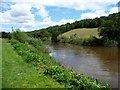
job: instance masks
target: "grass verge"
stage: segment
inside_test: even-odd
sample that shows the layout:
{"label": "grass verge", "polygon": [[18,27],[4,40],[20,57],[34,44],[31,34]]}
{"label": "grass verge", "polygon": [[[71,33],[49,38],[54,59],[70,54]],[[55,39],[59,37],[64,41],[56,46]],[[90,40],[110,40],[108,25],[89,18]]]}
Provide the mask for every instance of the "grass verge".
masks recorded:
{"label": "grass verge", "polygon": [[2,76],[2,87],[5,88],[53,88],[64,87],[62,86],[57,82],[53,79],[44,75],[44,74],[39,71],[39,72],[37,71],[33,65],[26,63],[25,62],[22,57],[17,54],[14,50],[10,43],[9,43],[4,40],[3,41],[2,46],[3,44],[2,51],[2,72],[3,70],[2,74],[3,78]]}

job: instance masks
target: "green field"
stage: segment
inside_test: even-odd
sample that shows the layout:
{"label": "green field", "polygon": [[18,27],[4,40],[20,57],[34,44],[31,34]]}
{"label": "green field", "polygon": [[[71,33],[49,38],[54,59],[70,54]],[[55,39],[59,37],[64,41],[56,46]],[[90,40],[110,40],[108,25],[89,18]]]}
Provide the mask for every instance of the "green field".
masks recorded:
{"label": "green field", "polygon": [[[2,52],[1,51],[0,54],[2,53],[2,84],[2,88],[54,88],[63,87],[60,84],[53,79],[44,75],[43,73],[37,70],[36,70],[34,66],[25,62],[22,58],[22,57],[17,54],[14,50],[10,43],[9,43],[4,40],[3,39],[3,43],[1,44],[0,42],[0,47],[1,45],[3,46],[2,48]],[[1,50],[1,46],[0,48]]]}
{"label": "green field", "polygon": [[70,36],[75,34],[81,38],[89,38],[90,36],[94,36],[99,37],[98,34],[98,28],[81,28],[79,29],[74,29],[63,34],[62,35],[66,37],[70,37]]}

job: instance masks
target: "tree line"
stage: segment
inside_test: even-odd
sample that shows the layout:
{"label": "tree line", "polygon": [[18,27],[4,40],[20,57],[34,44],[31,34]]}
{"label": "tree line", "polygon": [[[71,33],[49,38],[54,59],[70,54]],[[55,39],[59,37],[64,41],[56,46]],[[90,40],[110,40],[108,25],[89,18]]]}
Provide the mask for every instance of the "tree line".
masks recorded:
{"label": "tree line", "polygon": [[[110,44],[117,44],[115,45],[120,46],[120,24],[119,26],[120,17],[119,19],[120,12],[117,13],[111,14],[108,16],[102,16],[99,18],[97,17],[93,19],[87,19],[76,21],[72,23],[68,23],[61,25],[51,26],[46,28],[38,29],[40,30],[35,30],[31,32],[27,32],[28,35],[35,38],[39,38],[44,41],[48,40],[49,41],[51,40],[53,42],[58,42],[60,41],[56,38],[60,35],[71,30],[79,28],[100,28],[98,29],[99,33],[99,36],[103,37],[101,38],[103,41],[103,42],[105,45],[106,46]],[[8,36],[4,33],[2,33],[3,38],[5,35]]]}
{"label": "tree line", "polygon": [[99,36],[102,36],[102,39],[109,40],[113,40],[117,42],[119,45],[120,43],[120,29],[119,20],[120,22],[119,15],[120,13],[113,13],[115,14],[111,14],[108,16],[102,16],[99,18],[97,17],[93,19],[86,19],[78,21],[76,21],[73,23],[68,23],[63,25],[59,25],[53,26],[46,28],[37,30],[30,32],[29,31],[29,35],[30,35],[36,38],[40,38],[44,40],[46,38],[52,37],[51,38],[51,40],[54,42],[58,42],[59,40],[57,38],[59,35],[64,33],[73,29],[82,28],[99,28]]}

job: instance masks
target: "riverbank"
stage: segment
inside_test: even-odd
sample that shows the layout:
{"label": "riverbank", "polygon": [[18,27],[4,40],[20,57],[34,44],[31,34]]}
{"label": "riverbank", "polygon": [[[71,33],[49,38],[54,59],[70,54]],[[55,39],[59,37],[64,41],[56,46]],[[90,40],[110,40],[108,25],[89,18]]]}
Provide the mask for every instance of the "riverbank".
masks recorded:
{"label": "riverbank", "polygon": [[54,59],[47,54],[43,53],[40,53],[36,48],[31,45],[27,43],[21,43],[15,40],[16,41],[11,41],[11,43],[14,48],[14,49],[18,54],[19,55],[24,59],[24,61],[32,65],[38,69],[38,71],[42,71],[44,74],[44,76],[51,77],[51,79],[52,79],[58,82],[58,83],[66,88],[78,88],[84,90],[92,89],[105,88],[109,89],[109,85],[104,85],[99,81],[95,79],[79,74],[74,72],[75,71],[65,69],[60,63],[56,63]]}
{"label": "riverbank", "polygon": [[3,46],[2,49],[2,54],[1,53],[0,55],[2,55],[2,59],[1,58],[2,62],[2,88],[62,88],[65,87],[61,85],[53,79],[44,75],[41,71],[36,69],[37,68],[32,65],[27,63],[23,60],[23,57],[22,57],[16,53],[12,45],[5,40],[3,40],[2,45]]}
{"label": "riverbank", "polygon": [[[84,90],[92,89],[90,90],[92,90],[104,88],[106,89],[110,89],[110,87],[108,84],[104,85],[99,81],[99,80],[88,77],[83,75],[84,74],[79,74],[75,72],[72,70],[67,69],[62,65],[61,64],[56,62],[50,55],[49,57],[49,51],[47,47],[45,47],[45,46],[40,39],[32,38],[26,35],[24,32],[16,31],[17,32],[13,32],[13,37],[10,41],[9,39],[9,44],[11,44],[13,48],[11,49],[13,50],[9,50],[9,48],[8,48],[8,52],[12,51],[14,52],[16,52],[11,55],[9,54],[10,55],[8,59],[8,57],[5,57],[7,54],[3,56],[7,59],[5,59],[7,63],[11,63],[10,64],[9,66],[12,65],[16,67],[13,67],[12,68],[12,72],[21,71],[19,65],[22,65],[22,63],[26,63],[22,67],[23,73],[27,72],[25,73],[27,79],[27,75],[31,74],[29,71],[35,71],[31,69],[35,68],[33,69],[37,70],[34,75],[35,80],[33,80],[33,82],[30,82],[32,78],[28,78],[27,83],[32,87],[37,87],[42,88],[44,85],[47,87],[49,87],[50,84],[49,85],[46,86],[46,85],[48,82],[50,83],[51,82],[51,87],[50,85],[51,89],[53,86],[63,88],[78,88]],[[10,56],[14,56],[14,55],[15,53],[20,56],[22,58],[23,62],[19,64],[18,65],[19,61],[15,63],[14,62],[16,61],[13,61],[9,62],[9,60]],[[46,82],[46,78],[43,77],[47,77],[50,81],[47,81],[47,83],[43,84],[43,86],[40,86],[39,84]],[[37,76],[35,75],[38,75],[38,72],[41,77],[41,75],[43,76],[39,79],[44,78],[40,82]],[[32,86],[36,83],[35,81],[38,79],[37,83],[38,86]],[[31,70],[28,69],[30,68],[25,67],[30,64]],[[21,75],[21,77],[20,78],[24,77],[24,74],[19,74],[16,75]],[[10,75],[8,73],[7,71],[3,74],[7,73],[6,75]],[[12,74],[11,77],[17,74],[11,73]],[[11,67],[7,67],[7,66],[9,65],[5,65],[4,67],[9,68]],[[11,78],[14,81],[16,79],[12,78]],[[17,76],[16,76],[17,78],[19,77]],[[18,78],[17,82],[19,80]],[[57,85],[54,84],[57,83],[59,84],[55,84]],[[8,80],[11,81],[12,81],[12,80]],[[19,83],[21,82],[20,80]],[[25,86],[28,87],[30,86]],[[10,46],[6,46],[8,47]],[[13,69],[15,68],[15,70]],[[26,73],[28,72],[28,74]],[[7,76],[6,77],[7,79]],[[31,84],[33,85],[30,85]]]}

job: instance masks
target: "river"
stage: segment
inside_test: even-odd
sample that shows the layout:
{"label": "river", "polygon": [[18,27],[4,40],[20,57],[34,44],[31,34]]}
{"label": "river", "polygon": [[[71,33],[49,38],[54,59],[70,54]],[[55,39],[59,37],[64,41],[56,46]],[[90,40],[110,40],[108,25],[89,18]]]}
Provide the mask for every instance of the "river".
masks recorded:
{"label": "river", "polygon": [[99,47],[87,46],[80,46],[65,44],[51,44],[49,47],[51,51],[50,55],[58,62],[60,62],[67,68],[71,68],[75,71],[81,74],[83,74],[91,77],[96,78],[103,82],[104,84],[107,83],[111,85],[113,89],[114,88],[118,88],[118,55],[120,55],[120,53],[118,53],[118,48]]}

